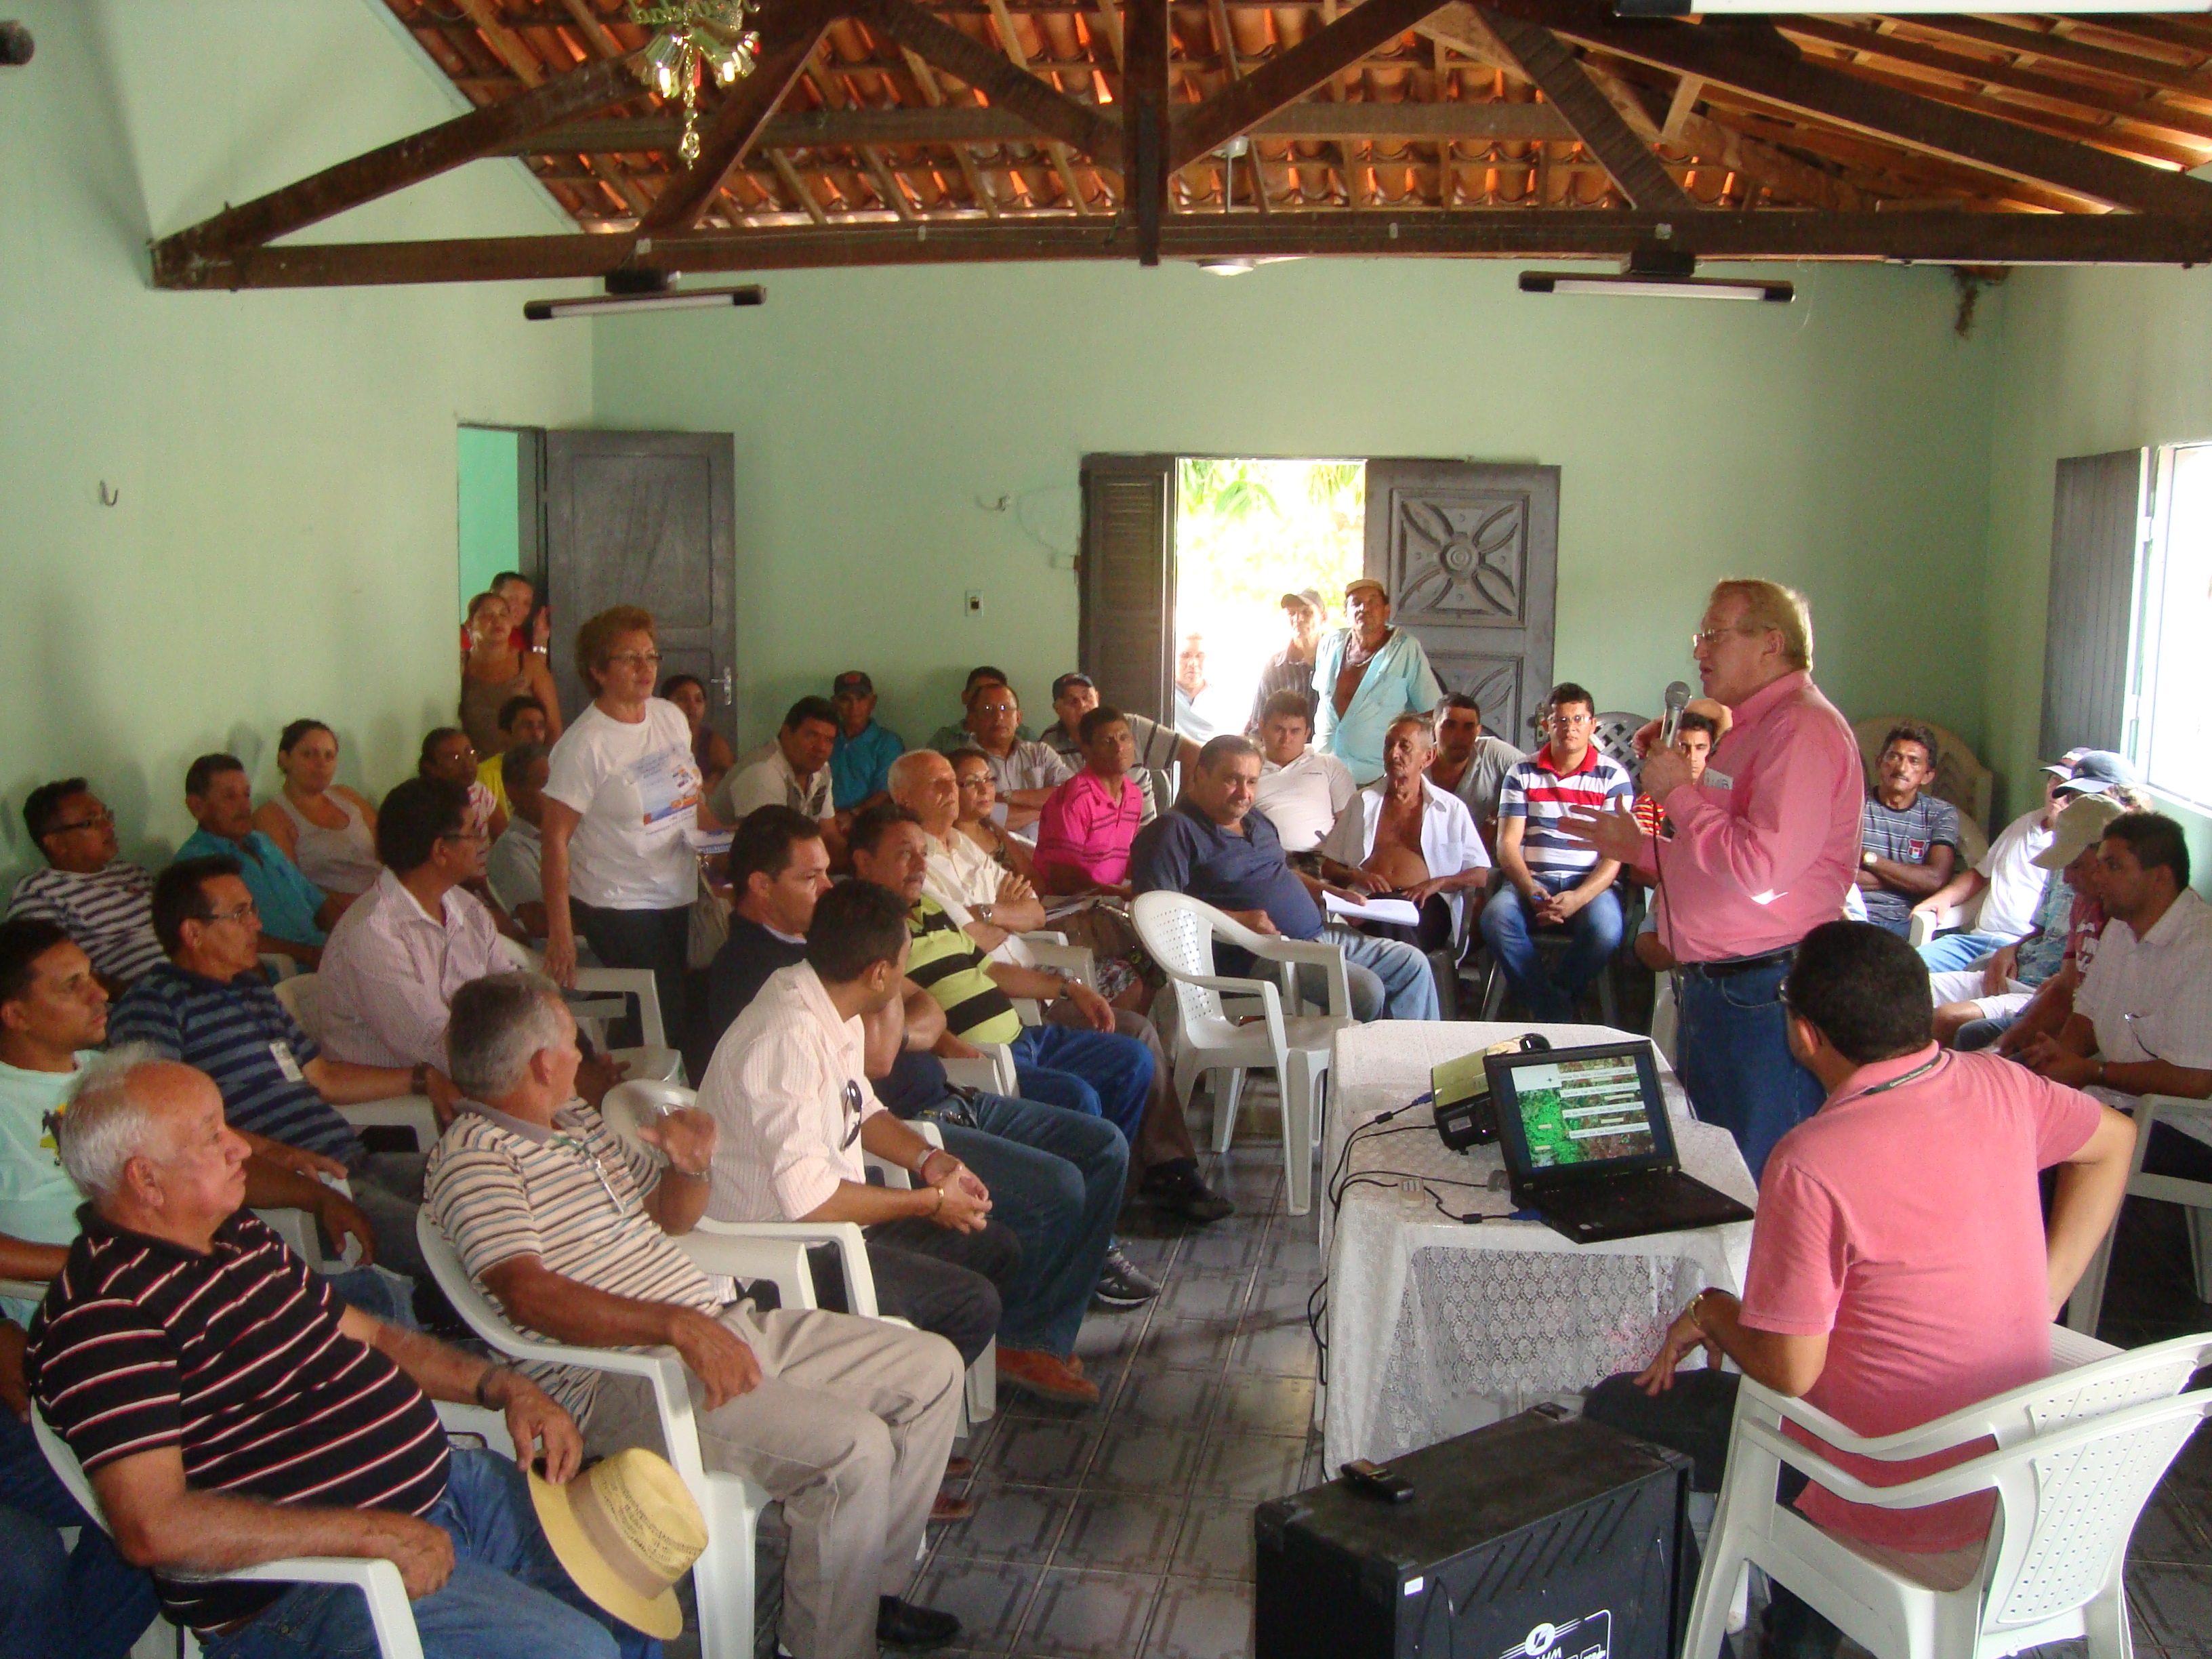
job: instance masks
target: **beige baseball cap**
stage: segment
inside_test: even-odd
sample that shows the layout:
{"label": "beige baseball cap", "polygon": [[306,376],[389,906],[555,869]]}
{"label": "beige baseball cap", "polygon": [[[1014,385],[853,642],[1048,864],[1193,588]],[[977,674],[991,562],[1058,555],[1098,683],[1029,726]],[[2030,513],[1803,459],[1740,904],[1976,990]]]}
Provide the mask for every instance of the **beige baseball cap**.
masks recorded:
{"label": "beige baseball cap", "polygon": [[2060,812],[2056,821],[2056,838],[2051,846],[2031,860],[2037,867],[2054,871],[2065,869],[2085,850],[2103,839],[2105,829],[2124,811],[2118,803],[2104,796],[2092,795],[2077,798]]}
{"label": "beige baseball cap", "polygon": [[1389,597],[1387,587],[1379,580],[1360,575],[1346,583],[1345,591],[1347,600],[1352,593],[1363,588],[1372,589],[1387,602]]}

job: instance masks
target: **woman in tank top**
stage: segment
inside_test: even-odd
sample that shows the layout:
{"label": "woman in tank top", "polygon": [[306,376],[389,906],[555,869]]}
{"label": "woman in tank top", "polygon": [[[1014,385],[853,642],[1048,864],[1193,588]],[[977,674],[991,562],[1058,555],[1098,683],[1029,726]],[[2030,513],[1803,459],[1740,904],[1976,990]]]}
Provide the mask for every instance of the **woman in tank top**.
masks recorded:
{"label": "woman in tank top", "polygon": [[504,746],[497,718],[501,707],[515,696],[532,696],[546,713],[549,744],[559,737],[562,728],[558,702],[542,655],[517,650],[513,641],[514,621],[505,599],[494,592],[477,594],[468,605],[468,627],[473,644],[464,663],[459,713],[461,726],[480,754],[495,754]]}
{"label": "woman in tank top", "polygon": [[375,882],[381,870],[374,843],[376,814],[368,801],[357,792],[333,782],[340,750],[334,734],[326,725],[313,720],[298,720],[285,726],[279,739],[278,764],[285,781],[282,791],[255,811],[252,825],[276,842],[311,881],[343,908]]}

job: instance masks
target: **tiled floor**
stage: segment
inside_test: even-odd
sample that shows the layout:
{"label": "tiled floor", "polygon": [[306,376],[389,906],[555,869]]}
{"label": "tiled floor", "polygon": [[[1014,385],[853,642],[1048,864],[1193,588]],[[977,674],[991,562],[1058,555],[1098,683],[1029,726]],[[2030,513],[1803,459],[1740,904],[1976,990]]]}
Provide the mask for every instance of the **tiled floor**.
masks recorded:
{"label": "tiled floor", "polygon": [[[1239,1147],[1210,1173],[1239,1203],[1237,1218],[1188,1234],[1158,1224],[1140,1205],[1127,1211],[1121,1234],[1130,1255],[1167,1285],[1150,1309],[1087,1319],[1079,1348],[1106,1397],[1098,1409],[1078,1413],[1002,1393],[1000,1413],[962,1448],[975,1459],[974,1519],[936,1530],[912,1595],[960,1615],[967,1633],[953,1653],[1112,1659],[1226,1659],[1250,1652],[1252,1506],[1321,1480],[1319,1437],[1309,1433],[1315,1364],[1304,1304],[1320,1273],[1312,1218],[1282,1213],[1280,1146],[1241,1136]],[[2137,1652],[2144,1659],[2212,1659],[2212,1437],[2201,1433],[2178,1461],[2140,1521],[2127,1570]],[[2196,1302],[2180,1211],[2139,1199],[2124,1214],[2101,1334],[2129,1346],[2212,1327],[2212,1308]],[[774,1566],[763,1563],[763,1614],[774,1616]]]}

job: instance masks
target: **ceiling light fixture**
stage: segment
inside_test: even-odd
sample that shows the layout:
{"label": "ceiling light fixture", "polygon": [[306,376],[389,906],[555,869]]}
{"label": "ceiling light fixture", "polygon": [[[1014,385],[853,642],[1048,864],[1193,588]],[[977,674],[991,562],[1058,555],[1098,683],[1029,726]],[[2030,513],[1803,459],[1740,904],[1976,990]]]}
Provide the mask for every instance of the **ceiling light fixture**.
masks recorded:
{"label": "ceiling light fixture", "polygon": [[677,152],[687,167],[696,161],[702,147],[696,129],[698,90],[705,71],[711,70],[718,84],[725,88],[752,72],[760,45],[759,35],[747,27],[749,0],[666,0],[655,5],[631,0],[628,14],[630,23],[659,31],[645,47],[635,68],[638,78],[662,99],[680,97],[684,110],[684,131]]}
{"label": "ceiling light fixture", "polygon": [[756,307],[765,304],[765,289],[761,285],[749,285],[731,289],[676,291],[663,288],[629,292],[612,291],[604,295],[567,299],[534,300],[525,302],[524,315],[526,320],[538,321],[572,318],[666,311],[696,310]]}
{"label": "ceiling light fixture", "polygon": [[1255,261],[1250,258],[1238,257],[1202,258],[1195,262],[1200,270],[1218,276],[1232,276],[1249,273],[1255,268]]}
{"label": "ceiling light fixture", "polygon": [[1695,255],[1670,247],[1644,247],[1632,253],[1619,274],[1592,274],[1568,271],[1523,271],[1518,280],[1522,293],[1741,301],[1788,303],[1794,300],[1794,283],[1780,279],[1697,277]]}

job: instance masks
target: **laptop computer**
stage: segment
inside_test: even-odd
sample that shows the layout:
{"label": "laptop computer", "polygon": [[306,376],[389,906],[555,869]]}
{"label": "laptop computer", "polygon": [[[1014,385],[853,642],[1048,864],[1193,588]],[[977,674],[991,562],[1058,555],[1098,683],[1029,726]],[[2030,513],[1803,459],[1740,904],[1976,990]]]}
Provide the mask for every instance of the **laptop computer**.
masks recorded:
{"label": "laptop computer", "polygon": [[1647,1041],[1485,1056],[1501,1147],[1516,1206],[1537,1211],[1547,1226],[1577,1243],[1592,1243],[1752,1220],[1751,1209],[1681,1171],[1652,1050]]}

